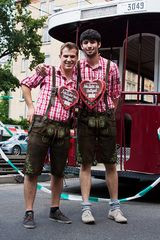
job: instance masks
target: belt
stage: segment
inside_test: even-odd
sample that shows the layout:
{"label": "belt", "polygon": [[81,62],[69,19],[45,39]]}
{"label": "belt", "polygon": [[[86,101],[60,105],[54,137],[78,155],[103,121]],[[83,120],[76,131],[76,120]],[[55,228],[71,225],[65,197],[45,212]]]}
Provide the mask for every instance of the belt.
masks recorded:
{"label": "belt", "polygon": [[39,121],[37,122],[45,121],[43,122],[54,124],[52,123],[58,124],[64,126],[68,126],[69,125],[69,121],[65,122],[61,121],[57,121],[52,119],[50,119],[45,116],[38,115],[34,115],[34,121]]}
{"label": "belt", "polygon": [[93,112],[88,111],[85,109],[81,109],[80,114],[81,115],[82,114],[84,116],[98,116],[96,117],[101,116],[112,115],[114,113],[114,109],[108,109],[104,112],[100,112],[92,111]]}

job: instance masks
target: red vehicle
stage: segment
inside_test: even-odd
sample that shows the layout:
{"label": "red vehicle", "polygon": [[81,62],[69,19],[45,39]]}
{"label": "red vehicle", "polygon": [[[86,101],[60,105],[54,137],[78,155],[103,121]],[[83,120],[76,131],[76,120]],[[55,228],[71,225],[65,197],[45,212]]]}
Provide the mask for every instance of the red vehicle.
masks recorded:
{"label": "red vehicle", "polygon": [[[116,61],[119,66],[122,84],[122,104],[121,109],[117,115],[117,153],[119,160],[118,172],[120,176],[149,179],[159,176],[160,172],[160,142],[158,138],[157,131],[160,126],[160,108],[159,104],[160,100],[160,32],[159,24],[160,20],[160,2],[156,0],[124,0],[122,1],[111,1],[104,4],[94,5],[80,9],[61,11],[51,16],[49,20],[49,34],[54,38],[63,42],[67,41],[71,41],[79,43],[79,34],[86,29],[91,28],[98,30],[101,34],[102,38],[101,55],[114,61]],[[72,164],[74,172],[78,172],[78,168],[74,161],[74,144],[70,151],[68,166]],[[93,167],[92,174],[97,177],[104,177],[103,167],[98,165]]]}

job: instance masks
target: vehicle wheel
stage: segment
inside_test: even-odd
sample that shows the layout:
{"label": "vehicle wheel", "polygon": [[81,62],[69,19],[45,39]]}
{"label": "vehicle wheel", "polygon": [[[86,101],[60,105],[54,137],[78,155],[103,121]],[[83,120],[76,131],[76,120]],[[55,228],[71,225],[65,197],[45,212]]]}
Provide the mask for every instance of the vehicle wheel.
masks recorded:
{"label": "vehicle wheel", "polygon": [[21,148],[18,146],[14,146],[12,150],[12,154],[15,155],[20,155],[21,153]]}

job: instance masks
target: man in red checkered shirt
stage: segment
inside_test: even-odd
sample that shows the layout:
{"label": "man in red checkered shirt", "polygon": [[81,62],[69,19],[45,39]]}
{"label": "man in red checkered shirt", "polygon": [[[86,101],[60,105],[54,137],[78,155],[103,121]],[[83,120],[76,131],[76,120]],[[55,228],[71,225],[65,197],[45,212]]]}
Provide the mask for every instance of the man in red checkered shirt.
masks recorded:
{"label": "man in red checkered shirt", "polygon": [[[60,202],[60,196],[63,185],[63,174],[67,159],[69,147],[70,124],[71,106],[77,101],[78,95],[76,91],[76,86],[77,76],[75,67],[78,57],[78,47],[73,43],[68,42],[68,43],[63,44],[60,50],[60,66],[56,68],[49,66],[45,66],[45,73],[40,75],[37,73],[30,77],[25,78],[21,83],[23,93],[28,109],[27,119],[31,123],[29,131],[28,150],[26,157],[24,172],[25,173],[24,182],[24,194],[26,211],[23,223],[25,228],[35,228],[36,226],[34,219],[33,205],[35,199],[38,174],[39,176],[42,171],[46,155],[50,150],[51,178],[51,187],[52,195],[50,213],[49,218],[54,221],[65,223],[71,223],[71,220],[62,213],[59,208]],[[32,88],[35,88],[40,85],[40,90],[36,105],[35,107],[33,103],[31,93]]]}
{"label": "man in red checkered shirt", "polygon": [[91,209],[91,204],[89,200],[91,185],[91,167],[96,156],[97,161],[104,164],[106,172],[106,182],[110,196],[110,208],[108,218],[120,223],[127,223],[127,220],[120,209],[120,204],[118,200],[118,177],[116,169],[116,127],[115,114],[121,91],[119,76],[118,66],[113,62],[101,57],[98,51],[101,45],[101,37],[99,33],[92,29],[88,29],[81,34],[80,41],[81,48],[85,56],[85,58],[80,61],[80,71],[81,75],[80,90],[81,102],[78,121],[78,143],[80,160],[81,164],[80,177],[82,200],[82,221],[87,224],[95,222]]}

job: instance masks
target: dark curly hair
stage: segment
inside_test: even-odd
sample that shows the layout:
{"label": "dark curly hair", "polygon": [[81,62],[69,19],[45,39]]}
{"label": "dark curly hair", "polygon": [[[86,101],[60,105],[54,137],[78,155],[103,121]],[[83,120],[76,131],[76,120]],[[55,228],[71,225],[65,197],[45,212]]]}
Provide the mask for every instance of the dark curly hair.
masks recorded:
{"label": "dark curly hair", "polygon": [[101,36],[99,32],[93,29],[87,29],[87,30],[81,33],[80,38],[80,44],[85,40],[96,40],[99,44],[101,41]]}

